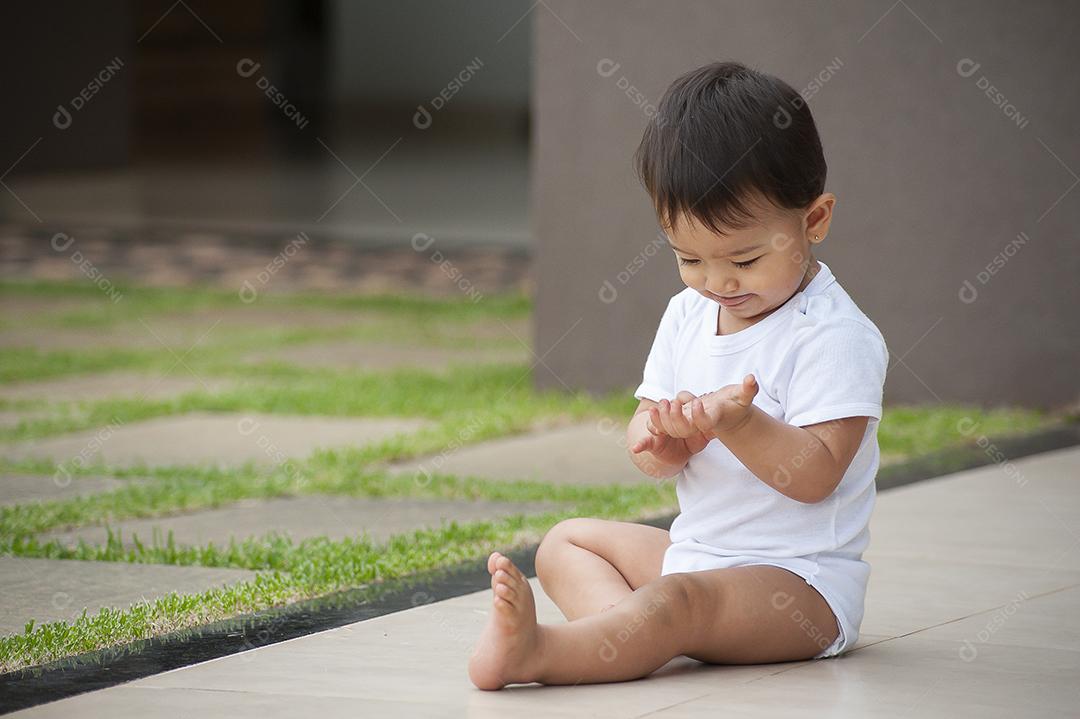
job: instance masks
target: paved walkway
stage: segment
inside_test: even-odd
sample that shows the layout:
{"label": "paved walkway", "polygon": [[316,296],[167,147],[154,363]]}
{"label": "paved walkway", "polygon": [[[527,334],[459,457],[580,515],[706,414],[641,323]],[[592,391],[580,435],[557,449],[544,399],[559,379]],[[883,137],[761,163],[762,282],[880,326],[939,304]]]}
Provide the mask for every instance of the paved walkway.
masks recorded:
{"label": "paved walkway", "polygon": [[[364,532],[374,541],[387,541],[393,534],[406,534],[421,527],[438,527],[451,521],[466,522],[497,519],[519,513],[534,514],[557,510],[566,505],[553,502],[498,502],[494,501],[352,497],[346,496],[304,495],[295,497],[241,500],[223,507],[165,517],[126,520],[109,524],[113,532],[120,530],[124,546],[133,546],[135,535],[145,544],[149,543],[156,528],[164,541],[171,530],[178,544],[202,545],[212,542],[219,546],[227,546],[231,537],[238,542],[274,531],[289,535],[296,542],[313,537],[324,537],[334,540],[357,536]],[[91,544],[106,545],[108,534],[105,526],[88,526],[70,530],[49,531],[36,536],[43,543],[55,538],[66,546],[77,546],[80,538]]]}
{"label": "paved walkway", "polygon": [[646,478],[630,462],[627,452],[624,423],[601,420],[511,436],[465,446],[447,454],[435,454],[418,459],[389,465],[391,473],[444,473],[462,476],[476,476],[494,480],[528,480],[579,486],[583,485],[638,484]]}
{"label": "paved walkway", "polygon": [[278,464],[289,458],[303,458],[318,449],[362,445],[413,432],[431,424],[426,420],[403,418],[369,418],[277,415],[248,412],[232,413],[194,412],[160,417],[127,425],[119,424],[97,429],[14,443],[3,449],[9,459],[42,458],[91,466],[98,460],[114,466],[145,464],[151,466],[201,464],[222,466],[237,465],[250,461],[262,465]]}
{"label": "paved walkway", "polygon": [[[216,714],[265,718],[296,715],[445,717],[476,716],[547,717],[593,715],[609,717],[820,716],[1075,716],[1080,699],[1080,622],[1080,448],[1071,448],[954,474],[882,493],[873,519],[871,549],[866,556],[873,568],[865,618],[857,646],[840,658],[783,664],[722,667],[678,657],[643,681],[570,687],[512,686],[496,693],[477,690],[468,681],[465,664],[492,604],[488,590],[291,640],[26,710],[15,716],[162,716]],[[564,619],[533,578],[540,622],[560,622]]]}
{"label": "paved walkway", "polygon": [[[230,467],[249,461],[268,467],[288,459],[303,459],[320,447],[355,447],[430,425],[426,419],[301,416],[249,413],[194,412],[4,444],[2,454],[11,459],[34,457],[89,463],[100,458],[115,466],[146,464],[150,466],[200,464]],[[274,530],[297,541],[320,536],[335,540],[367,533],[375,542],[423,528],[558,510],[562,503],[302,495],[267,499],[248,498],[219,507],[179,512],[165,516],[108,521],[112,529],[120,531],[124,546],[133,547],[135,538],[150,545],[156,532],[163,543],[171,530],[178,545],[228,545],[230,539],[258,538]],[[0,568],[0,634],[19,633],[30,618],[39,623],[77,618],[85,607],[91,615],[103,607],[125,608],[136,602],[156,599],[173,591],[194,592],[251,578],[253,572],[170,565],[157,567],[124,563],[3,557]],[[525,465],[545,468],[536,478],[559,482],[592,483],[638,482],[613,424],[592,423],[470,445],[393,467],[395,472],[423,469],[506,480],[519,478],[515,468]],[[152,484],[154,480],[75,476],[62,472],[48,475],[0,475],[0,506],[68,499]],[[54,396],[103,397],[125,390],[144,391],[153,384],[153,376],[120,373],[69,378],[39,383]],[[107,531],[101,522],[77,527],[59,527],[36,536],[42,542],[106,544]],[[574,467],[590,466],[590,476],[581,477]]]}

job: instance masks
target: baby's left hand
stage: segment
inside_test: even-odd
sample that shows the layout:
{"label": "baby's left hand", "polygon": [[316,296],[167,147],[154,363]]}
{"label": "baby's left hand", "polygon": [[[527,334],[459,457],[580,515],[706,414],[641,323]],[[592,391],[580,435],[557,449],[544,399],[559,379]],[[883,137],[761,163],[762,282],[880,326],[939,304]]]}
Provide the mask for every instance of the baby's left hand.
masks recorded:
{"label": "baby's left hand", "polygon": [[758,391],[758,385],[753,374],[747,374],[741,384],[732,384],[702,395],[685,404],[683,408],[683,416],[693,428],[710,437],[719,438],[718,435],[736,428],[748,420],[752,410],[752,402]]}

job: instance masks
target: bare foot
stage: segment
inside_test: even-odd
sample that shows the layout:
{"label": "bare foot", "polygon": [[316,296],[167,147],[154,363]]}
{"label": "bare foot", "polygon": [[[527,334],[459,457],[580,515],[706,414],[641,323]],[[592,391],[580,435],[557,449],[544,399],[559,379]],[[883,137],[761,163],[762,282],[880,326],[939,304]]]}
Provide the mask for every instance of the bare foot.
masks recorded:
{"label": "bare foot", "polygon": [[492,575],[493,605],[491,614],[468,664],[469,677],[477,688],[487,690],[497,690],[510,683],[526,683],[534,681],[540,653],[540,636],[532,590],[526,578],[509,558],[496,551],[489,555],[487,569]]}

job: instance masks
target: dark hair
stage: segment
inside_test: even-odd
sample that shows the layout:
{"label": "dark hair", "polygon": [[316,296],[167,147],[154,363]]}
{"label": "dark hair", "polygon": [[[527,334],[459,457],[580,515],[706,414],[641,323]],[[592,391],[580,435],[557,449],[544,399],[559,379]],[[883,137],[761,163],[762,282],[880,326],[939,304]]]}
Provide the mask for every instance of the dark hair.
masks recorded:
{"label": "dark hair", "polygon": [[717,234],[726,234],[725,229],[742,229],[753,223],[761,197],[782,209],[803,209],[824,191],[827,168],[814,120],[803,98],[786,82],[732,61],[711,63],[682,75],[674,81],[661,98],[656,114],[650,119],[634,157],[636,171],[651,198],[662,226],[673,226],[678,215],[688,213]]}

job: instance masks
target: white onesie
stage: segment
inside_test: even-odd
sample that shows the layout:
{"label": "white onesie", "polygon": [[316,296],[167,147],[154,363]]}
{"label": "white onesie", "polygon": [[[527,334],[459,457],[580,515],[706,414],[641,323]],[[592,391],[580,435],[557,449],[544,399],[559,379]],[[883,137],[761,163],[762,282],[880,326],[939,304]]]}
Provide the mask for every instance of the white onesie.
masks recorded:
{"label": "white onesie", "polygon": [[[675,481],[680,510],[670,529],[672,543],[665,555],[661,574],[754,564],[769,564],[786,568],[802,577],[826,599],[836,616],[840,631],[832,645],[825,638],[819,658],[839,654],[857,641],[870,566],[860,558],[869,541],[869,521],[876,497],[875,477],[879,463],[877,432],[889,353],[881,333],[836,280],[828,266],[819,260],[820,271],[804,289],[757,323],[730,335],[716,335],[719,304],[688,287],[671,298],[664,312],[635,397],[669,401],[683,389],[697,396],[740,381],[752,372],[760,386],[753,403],[772,417],[798,427],[850,416],[870,417],[859,449],[839,485],[829,497],[819,503],[803,503],[786,496],[753,475],[718,439],[692,457]],[[773,476],[782,480],[814,451],[816,443],[808,443],[805,451],[778,465]]]}

